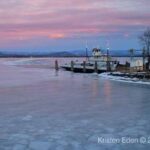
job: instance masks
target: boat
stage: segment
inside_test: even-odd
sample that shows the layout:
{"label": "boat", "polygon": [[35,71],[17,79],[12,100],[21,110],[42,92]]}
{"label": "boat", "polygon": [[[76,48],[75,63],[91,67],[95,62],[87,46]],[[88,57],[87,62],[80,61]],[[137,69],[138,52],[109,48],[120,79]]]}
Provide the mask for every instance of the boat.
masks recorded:
{"label": "boat", "polygon": [[116,67],[118,63],[118,61],[113,59],[109,54],[109,50],[107,50],[107,54],[103,54],[101,49],[97,48],[93,48],[92,51],[92,57],[86,57],[86,60],[82,62],[84,63],[79,63],[71,61],[71,63],[70,64],[66,64],[61,67],[69,71],[78,72],[91,73],[95,72],[99,73],[114,71],[116,70]]}

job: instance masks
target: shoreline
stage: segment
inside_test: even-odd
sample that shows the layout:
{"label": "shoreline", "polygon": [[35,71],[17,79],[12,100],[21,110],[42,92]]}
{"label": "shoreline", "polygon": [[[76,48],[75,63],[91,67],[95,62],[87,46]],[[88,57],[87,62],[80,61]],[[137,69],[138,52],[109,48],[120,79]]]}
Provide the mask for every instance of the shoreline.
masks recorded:
{"label": "shoreline", "polygon": [[[134,73],[130,74],[129,72],[127,73],[119,72],[120,71],[116,72],[107,72],[99,74],[99,77],[116,81],[124,82],[133,83],[141,84],[150,85],[150,79],[143,78],[143,76],[144,72]],[[41,59],[31,58],[26,59],[28,58],[25,59],[8,60],[6,62],[2,62],[6,65],[11,66],[13,66],[26,68],[49,69],[47,70],[52,69],[54,69],[54,65],[53,67],[54,62],[50,62],[52,63],[50,66],[49,59],[39,58]],[[139,75],[139,79],[138,77]]]}
{"label": "shoreline", "polygon": [[99,76],[103,78],[108,79],[115,81],[123,82],[130,83],[141,84],[146,85],[150,85],[150,80],[145,78],[143,79],[135,77],[130,76],[130,74],[128,74],[128,76],[123,73],[119,72],[113,72],[115,73],[106,72],[108,73],[103,73],[99,75]]}

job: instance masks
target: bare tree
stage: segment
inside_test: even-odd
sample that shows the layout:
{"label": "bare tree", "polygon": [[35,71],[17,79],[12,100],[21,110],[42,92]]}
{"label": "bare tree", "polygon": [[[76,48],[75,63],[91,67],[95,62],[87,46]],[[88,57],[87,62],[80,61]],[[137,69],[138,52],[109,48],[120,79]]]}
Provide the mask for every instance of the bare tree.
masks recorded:
{"label": "bare tree", "polygon": [[139,36],[140,41],[145,48],[146,50],[146,55],[148,58],[148,68],[150,65],[150,27],[148,27],[140,37]]}

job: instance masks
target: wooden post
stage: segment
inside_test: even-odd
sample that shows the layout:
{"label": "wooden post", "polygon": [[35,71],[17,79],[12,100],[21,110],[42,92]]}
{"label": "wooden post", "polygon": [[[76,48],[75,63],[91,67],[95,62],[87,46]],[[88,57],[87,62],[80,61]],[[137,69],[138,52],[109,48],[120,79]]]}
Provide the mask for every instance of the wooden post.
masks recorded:
{"label": "wooden post", "polygon": [[74,63],[75,62],[71,61],[71,71],[74,71]]}
{"label": "wooden post", "polygon": [[86,61],[83,61],[83,71],[85,74],[86,70]]}
{"label": "wooden post", "polygon": [[58,62],[59,61],[55,60],[55,70],[59,70]]}
{"label": "wooden post", "polygon": [[94,71],[97,73],[98,73],[98,68],[97,61],[95,61]]}

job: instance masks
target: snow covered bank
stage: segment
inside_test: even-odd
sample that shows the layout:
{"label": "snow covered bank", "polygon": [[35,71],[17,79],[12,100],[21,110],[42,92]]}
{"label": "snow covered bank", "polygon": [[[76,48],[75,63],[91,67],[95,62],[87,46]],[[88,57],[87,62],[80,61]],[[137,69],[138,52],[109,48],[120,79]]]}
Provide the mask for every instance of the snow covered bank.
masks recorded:
{"label": "snow covered bank", "polygon": [[[99,75],[99,76],[103,78],[112,80],[117,81],[131,83],[139,84],[150,85],[150,80],[144,80],[136,78],[132,78],[119,76],[112,75],[109,73],[103,73]],[[121,75],[121,73],[119,72],[116,73]]]}

